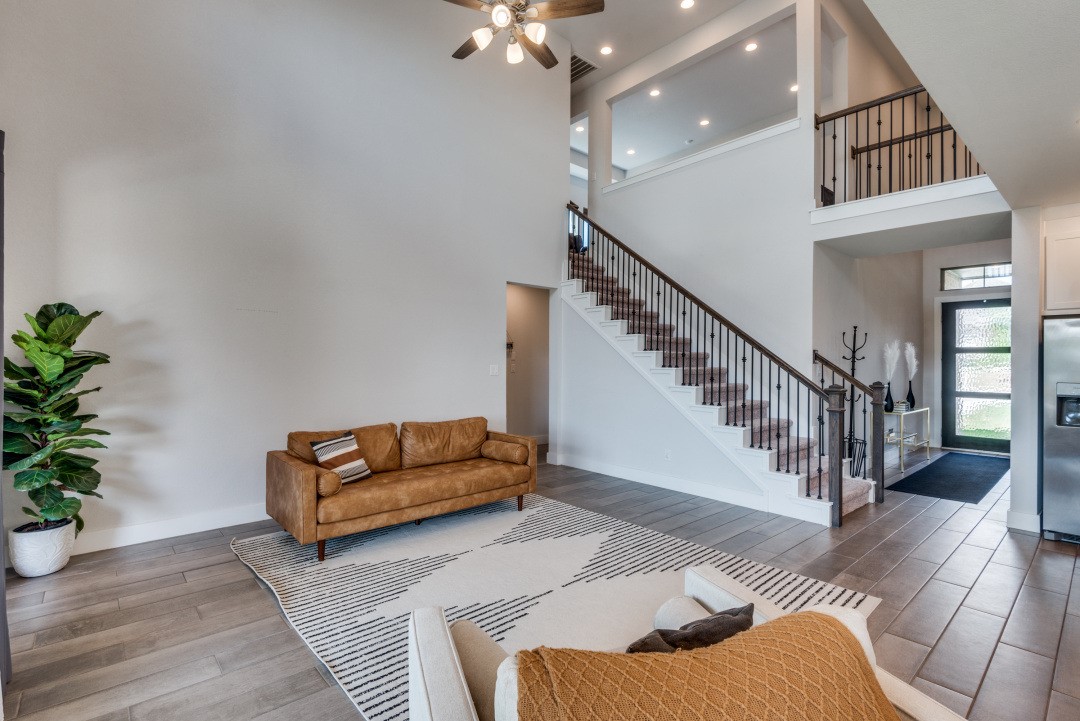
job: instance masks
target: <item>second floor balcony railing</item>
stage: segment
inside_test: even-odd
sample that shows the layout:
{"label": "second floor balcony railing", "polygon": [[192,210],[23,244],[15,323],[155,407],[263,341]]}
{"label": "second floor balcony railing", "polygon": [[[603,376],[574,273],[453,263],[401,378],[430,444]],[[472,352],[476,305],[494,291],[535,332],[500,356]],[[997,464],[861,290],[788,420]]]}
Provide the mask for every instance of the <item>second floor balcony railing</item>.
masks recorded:
{"label": "second floor balcony railing", "polygon": [[826,206],[981,175],[983,170],[923,86],[919,85],[887,96],[815,118],[821,163],[821,181],[818,194],[819,204]]}

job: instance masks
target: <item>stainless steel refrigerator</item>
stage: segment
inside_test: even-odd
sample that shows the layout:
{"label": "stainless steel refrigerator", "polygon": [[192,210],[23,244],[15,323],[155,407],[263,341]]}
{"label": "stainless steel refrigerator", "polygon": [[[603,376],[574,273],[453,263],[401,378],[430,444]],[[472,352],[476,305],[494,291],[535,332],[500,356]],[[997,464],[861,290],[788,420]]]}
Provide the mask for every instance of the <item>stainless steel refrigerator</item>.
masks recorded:
{"label": "stainless steel refrigerator", "polygon": [[1044,318],[1043,325],[1043,361],[1042,506],[1044,534],[1055,539],[1065,535],[1080,537],[1080,317]]}

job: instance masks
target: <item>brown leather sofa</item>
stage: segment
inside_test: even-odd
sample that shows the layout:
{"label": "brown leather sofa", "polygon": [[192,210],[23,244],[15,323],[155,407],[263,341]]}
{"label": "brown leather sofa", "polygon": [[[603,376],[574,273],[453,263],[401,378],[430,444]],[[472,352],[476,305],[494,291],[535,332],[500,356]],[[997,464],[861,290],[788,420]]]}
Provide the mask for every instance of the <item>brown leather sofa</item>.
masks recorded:
{"label": "brown leather sofa", "polygon": [[443,422],[403,422],[400,436],[394,423],[351,429],[373,477],[343,485],[337,473],[319,467],[310,444],[342,435],[344,430],[288,433],[287,450],[269,451],[266,463],[266,512],[303,544],[317,543],[319,561],[324,560],[326,540],[364,531],[427,518],[516,496],[521,511],[524,494],[536,491],[536,439],[489,431],[486,418],[479,417]]}

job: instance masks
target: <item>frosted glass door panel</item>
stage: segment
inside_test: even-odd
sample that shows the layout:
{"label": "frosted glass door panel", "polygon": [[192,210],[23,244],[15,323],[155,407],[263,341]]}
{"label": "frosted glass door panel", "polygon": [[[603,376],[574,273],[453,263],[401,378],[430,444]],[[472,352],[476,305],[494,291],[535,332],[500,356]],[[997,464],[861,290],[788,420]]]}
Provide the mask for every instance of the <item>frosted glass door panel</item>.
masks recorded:
{"label": "frosted glass door panel", "polygon": [[964,392],[1011,393],[1011,353],[963,353],[956,356],[956,391]]}
{"label": "frosted glass door panel", "polygon": [[1011,344],[1011,307],[982,307],[958,309],[956,313],[956,348],[982,348],[997,347],[1008,348]]}
{"label": "frosted glass door panel", "polygon": [[1011,401],[1005,400],[960,397],[956,399],[956,435],[980,438],[1006,440],[1011,438]]}

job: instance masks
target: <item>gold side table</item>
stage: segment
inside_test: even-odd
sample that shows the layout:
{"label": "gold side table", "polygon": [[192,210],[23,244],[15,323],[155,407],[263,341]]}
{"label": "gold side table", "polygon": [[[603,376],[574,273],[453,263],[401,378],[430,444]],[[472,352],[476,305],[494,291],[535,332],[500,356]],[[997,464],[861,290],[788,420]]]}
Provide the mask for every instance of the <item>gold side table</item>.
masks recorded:
{"label": "gold side table", "polygon": [[[895,437],[886,437],[886,444],[895,445],[899,448],[899,467],[902,475],[905,471],[905,453],[907,449],[916,449],[924,446],[926,450],[926,459],[930,460],[930,407],[925,407],[901,411],[886,412],[885,415],[896,417],[898,424],[898,430]],[[925,437],[920,441],[917,433],[906,433],[905,428],[905,422],[908,417],[924,415],[924,423],[923,430]]]}

